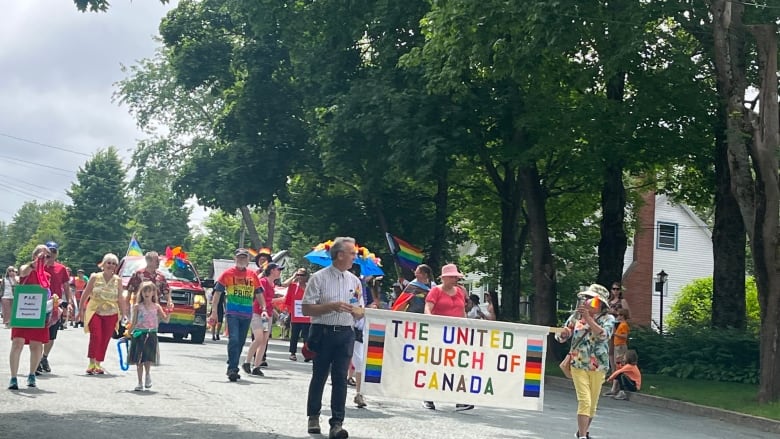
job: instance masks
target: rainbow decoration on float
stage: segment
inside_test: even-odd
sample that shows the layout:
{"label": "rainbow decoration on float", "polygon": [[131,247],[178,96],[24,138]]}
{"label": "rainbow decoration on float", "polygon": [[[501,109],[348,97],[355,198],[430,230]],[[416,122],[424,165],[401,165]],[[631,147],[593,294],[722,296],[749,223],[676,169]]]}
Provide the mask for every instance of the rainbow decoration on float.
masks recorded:
{"label": "rainbow decoration on float", "polygon": [[384,324],[369,324],[367,351],[365,370],[365,382],[370,383],[381,383],[382,371],[383,363],[386,328]]}
{"label": "rainbow decoration on float", "polygon": [[541,392],[541,385],[543,357],[544,340],[527,338],[527,342],[526,363],[524,377],[524,382],[523,397],[539,397]]}
{"label": "rainbow decoration on float", "polygon": [[176,325],[181,325],[188,326],[193,324],[195,319],[195,314],[194,310],[190,309],[184,309],[174,308],[169,315],[170,317],[169,324]]}

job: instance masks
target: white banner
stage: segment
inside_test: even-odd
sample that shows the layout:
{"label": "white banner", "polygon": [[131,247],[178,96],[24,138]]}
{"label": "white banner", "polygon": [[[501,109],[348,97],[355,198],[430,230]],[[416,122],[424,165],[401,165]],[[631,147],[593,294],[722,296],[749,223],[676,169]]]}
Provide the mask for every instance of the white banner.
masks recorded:
{"label": "white banner", "polygon": [[549,327],[482,320],[436,316],[404,312],[369,309],[365,309],[364,348],[365,367],[361,392],[366,394],[387,397],[467,404],[542,411],[543,407],[544,385],[544,361]]}

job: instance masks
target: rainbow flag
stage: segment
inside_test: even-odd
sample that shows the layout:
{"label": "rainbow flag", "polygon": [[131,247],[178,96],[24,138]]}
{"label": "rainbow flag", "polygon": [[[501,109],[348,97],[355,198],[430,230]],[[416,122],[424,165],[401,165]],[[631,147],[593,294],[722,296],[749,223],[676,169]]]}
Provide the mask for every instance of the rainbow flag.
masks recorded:
{"label": "rainbow flag", "polygon": [[410,270],[415,270],[418,265],[422,263],[423,257],[422,249],[416,247],[403,240],[386,233],[387,240],[391,250],[398,260],[399,265]]}
{"label": "rainbow flag", "polygon": [[126,254],[126,256],[142,256],[143,252],[140,246],[135,237],[136,236],[133,236],[129,244]]}

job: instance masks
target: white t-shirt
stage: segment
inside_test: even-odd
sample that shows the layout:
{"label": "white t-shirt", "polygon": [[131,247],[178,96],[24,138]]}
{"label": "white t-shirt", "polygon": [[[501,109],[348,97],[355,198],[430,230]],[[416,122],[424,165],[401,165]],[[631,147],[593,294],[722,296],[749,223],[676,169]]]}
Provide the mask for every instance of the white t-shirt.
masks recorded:
{"label": "white t-shirt", "polygon": [[13,298],[13,284],[6,278],[3,283],[4,287],[3,295],[2,298],[8,300],[12,300]]}

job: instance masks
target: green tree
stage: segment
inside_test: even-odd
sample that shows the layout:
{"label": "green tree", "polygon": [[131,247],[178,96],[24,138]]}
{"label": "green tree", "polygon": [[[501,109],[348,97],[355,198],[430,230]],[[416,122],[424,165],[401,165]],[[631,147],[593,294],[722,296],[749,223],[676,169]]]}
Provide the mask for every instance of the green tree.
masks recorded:
{"label": "green tree", "polygon": [[[676,300],[672,305],[668,323],[670,331],[674,332],[678,329],[684,327],[698,328],[715,327],[712,311],[713,283],[713,277],[696,280],[682,288]],[[746,298],[744,307],[747,311],[747,328],[750,333],[758,336],[761,320],[755,278],[749,277],[745,282]]]}
{"label": "green tree", "polygon": [[41,205],[40,209],[41,215],[38,225],[35,231],[22,246],[19,253],[21,261],[28,262],[35,246],[51,241],[57,242],[60,249],[59,261],[68,266],[68,251],[69,247],[66,242],[62,228],[66,210],[64,203],[57,201],[47,201]]}
{"label": "green tree", "polygon": [[11,222],[7,226],[4,239],[0,243],[0,257],[8,262],[8,265],[12,264],[16,264],[20,261],[27,261],[31,255],[31,251],[24,254],[23,247],[36,232],[44,214],[44,206],[34,201],[30,201],[24,203],[16,212]]}
{"label": "green tree", "polygon": [[189,247],[189,228],[188,223],[192,208],[186,206],[184,198],[171,190],[172,177],[166,169],[156,168],[148,165],[137,169],[136,177],[130,182],[130,188],[134,193],[134,198],[131,203],[132,221],[130,227],[136,233],[140,243],[142,243],[145,249],[161,252],[168,246],[174,247],[179,246]]}
{"label": "green tree", "polygon": [[213,211],[206,219],[203,224],[204,230],[193,237],[193,244],[188,254],[190,260],[195,266],[201,276],[206,277],[213,275],[212,259],[231,259],[239,244],[241,225],[241,218],[234,214],[228,214],[221,211]]}
{"label": "green tree", "polygon": [[99,263],[105,253],[114,253],[121,257],[130,239],[130,234],[127,229],[129,218],[129,205],[125,170],[115,148],[110,148],[99,151],[78,170],[76,180],[68,191],[73,204],[67,207],[63,229],[65,238],[68,244],[68,259],[74,269],[81,268],[88,272],[95,271],[95,264]]}

